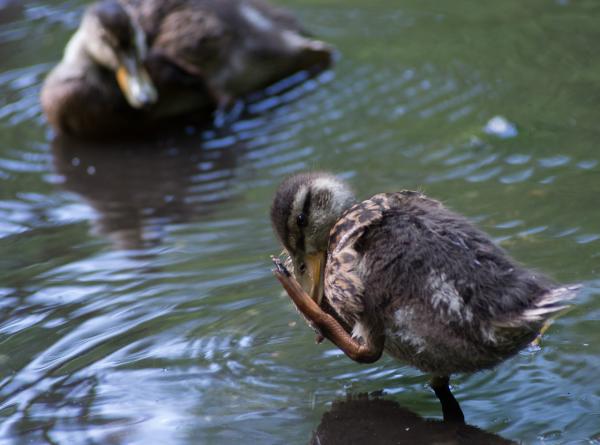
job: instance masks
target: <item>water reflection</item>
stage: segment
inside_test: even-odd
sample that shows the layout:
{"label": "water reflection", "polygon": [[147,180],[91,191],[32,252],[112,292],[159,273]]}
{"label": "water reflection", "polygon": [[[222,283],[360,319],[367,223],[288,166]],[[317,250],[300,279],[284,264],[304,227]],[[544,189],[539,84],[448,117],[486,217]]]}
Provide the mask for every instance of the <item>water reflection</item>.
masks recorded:
{"label": "water reflection", "polygon": [[139,249],[159,245],[164,237],[166,224],[188,222],[209,215],[219,205],[233,197],[232,183],[238,158],[243,151],[242,145],[231,138],[225,138],[223,144],[214,144],[218,137],[210,140],[211,149],[199,134],[179,134],[162,136],[152,141],[127,141],[106,143],[93,143],[62,137],[55,139],[52,144],[53,161],[56,172],[64,177],[64,187],[82,197],[94,209],[93,226],[96,233],[108,237],[116,249]]}
{"label": "water reflection", "polygon": [[23,9],[23,5],[19,1],[13,0],[0,0],[0,24],[8,23],[17,19],[20,18]]}
{"label": "water reflection", "polygon": [[391,400],[363,395],[346,397],[347,399],[334,401],[331,409],[324,414],[311,440],[310,445],[350,444],[428,444],[432,443],[482,445],[504,445],[516,443],[469,425],[423,418],[417,414]]}

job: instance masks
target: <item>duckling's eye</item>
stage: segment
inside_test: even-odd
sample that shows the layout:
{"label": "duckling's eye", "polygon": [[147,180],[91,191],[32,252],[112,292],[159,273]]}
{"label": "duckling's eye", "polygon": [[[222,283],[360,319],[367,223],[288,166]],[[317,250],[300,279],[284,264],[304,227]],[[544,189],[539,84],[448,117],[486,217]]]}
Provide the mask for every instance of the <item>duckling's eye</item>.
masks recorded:
{"label": "duckling's eye", "polygon": [[300,213],[297,217],[297,225],[300,227],[306,227],[307,223],[308,225],[308,220],[305,214],[304,213]]}
{"label": "duckling's eye", "polygon": [[306,265],[305,263],[301,263],[299,266],[299,272],[302,274],[304,274],[306,270]]}

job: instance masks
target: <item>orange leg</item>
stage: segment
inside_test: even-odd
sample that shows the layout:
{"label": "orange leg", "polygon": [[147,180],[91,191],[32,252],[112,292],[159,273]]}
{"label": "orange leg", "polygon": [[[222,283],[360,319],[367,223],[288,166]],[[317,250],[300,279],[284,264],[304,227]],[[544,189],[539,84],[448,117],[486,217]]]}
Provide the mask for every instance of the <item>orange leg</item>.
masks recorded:
{"label": "orange leg", "polygon": [[297,281],[287,270],[281,261],[277,258],[273,258],[274,266],[273,273],[282,285],[298,309],[307,319],[320,333],[323,337],[327,338],[342,350],[348,357],[357,362],[362,363],[371,363],[376,361],[380,358],[383,351],[384,340],[383,336],[377,336],[377,341],[372,344],[361,344],[349,334],[344,329],[338,321],[330,315],[323,311],[319,305],[305,292]]}

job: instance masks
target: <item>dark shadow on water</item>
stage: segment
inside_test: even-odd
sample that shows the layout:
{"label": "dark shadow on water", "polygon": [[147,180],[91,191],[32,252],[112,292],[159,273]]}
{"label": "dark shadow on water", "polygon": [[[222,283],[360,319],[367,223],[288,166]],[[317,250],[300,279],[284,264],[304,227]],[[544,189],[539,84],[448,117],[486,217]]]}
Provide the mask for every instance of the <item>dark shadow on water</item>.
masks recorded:
{"label": "dark shadow on water", "polygon": [[98,143],[61,137],[56,138],[52,144],[54,170],[64,178],[64,188],[78,195],[95,210],[92,224],[96,233],[109,238],[116,249],[139,249],[160,245],[165,235],[165,226],[205,218],[216,210],[218,205],[233,198],[232,185],[238,159],[244,148],[231,137],[214,138],[204,142],[200,134],[186,134],[170,135],[166,134],[153,140]]}
{"label": "dark shadow on water", "polygon": [[440,443],[438,444],[491,445],[505,445],[517,443],[469,425],[432,419],[426,419],[403,407],[394,401],[362,394],[349,397],[345,400],[334,401],[331,409],[324,414],[311,440],[309,445],[358,444],[381,445],[386,444],[405,445]]}
{"label": "dark shadow on water", "polygon": [[20,19],[22,16],[24,6],[21,1],[17,0],[0,0],[0,24],[8,23],[15,20]]}

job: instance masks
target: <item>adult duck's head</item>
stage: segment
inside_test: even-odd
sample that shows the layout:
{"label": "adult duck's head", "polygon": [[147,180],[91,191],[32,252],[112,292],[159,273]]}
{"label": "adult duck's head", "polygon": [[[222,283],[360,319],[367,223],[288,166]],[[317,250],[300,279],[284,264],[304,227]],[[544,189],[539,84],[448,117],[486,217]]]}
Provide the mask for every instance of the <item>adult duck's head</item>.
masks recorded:
{"label": "adult duck's head", "polygon": [[143,64],[147,53],[146,38],[142,29],[125,7],[115,0],[101,0],[87,9],[82,20],[79,31],[82,35],[87,54],[98,64],[114,72],[119,86],[128,102],[134,108],[140,109],[155,103],[157,99],[157,91]]}
{"label": "adult duck's head", "polygon": [[323,294],[323,277],[330,235],[330,231],[343,214],[355,201],[354,195],[347,184],[329,173],[303,173],[292,176],[284,181],[277,190],[271,209],[271,218],[276,234],[288,252],[293,262],[295,276],[306,292],[320,305]]}

